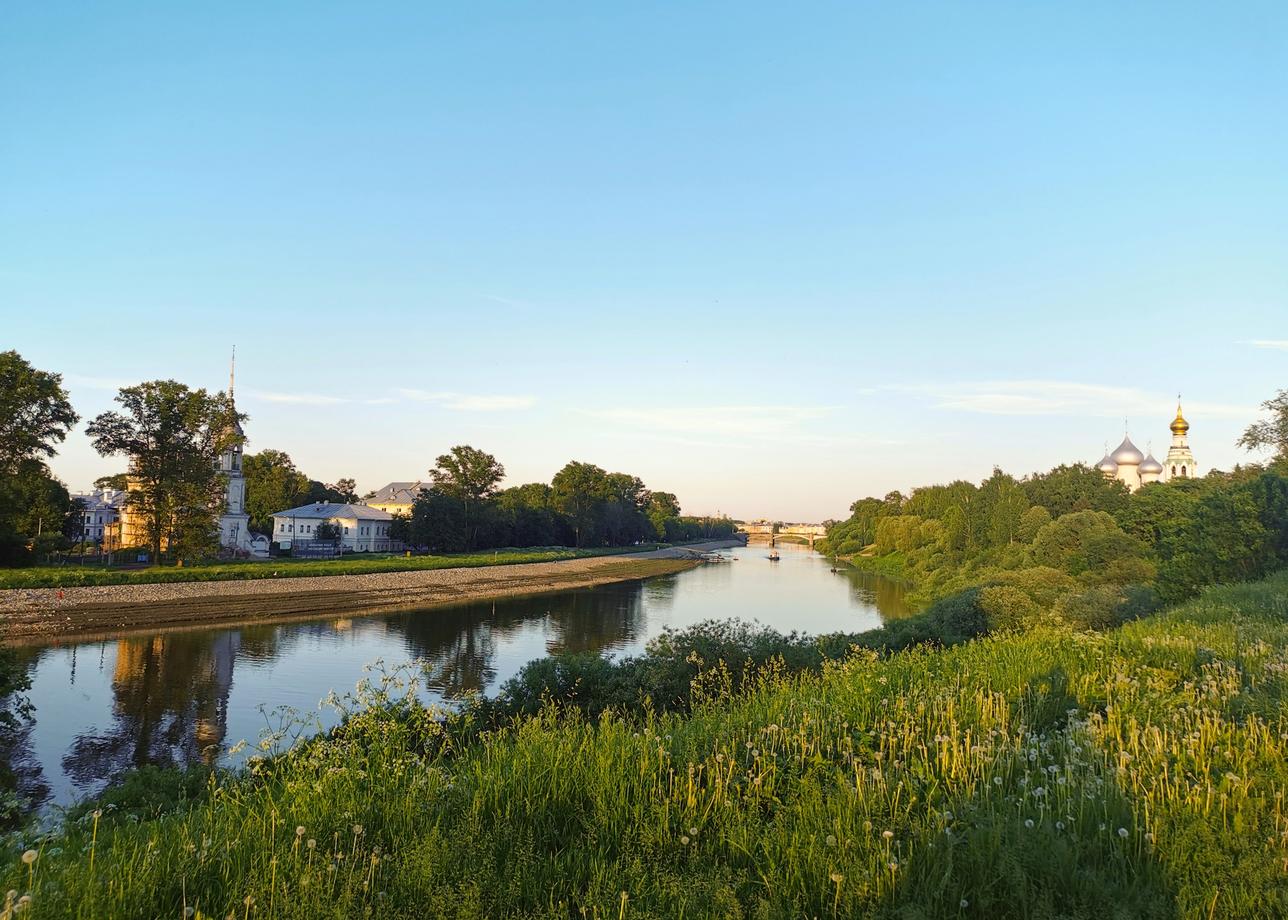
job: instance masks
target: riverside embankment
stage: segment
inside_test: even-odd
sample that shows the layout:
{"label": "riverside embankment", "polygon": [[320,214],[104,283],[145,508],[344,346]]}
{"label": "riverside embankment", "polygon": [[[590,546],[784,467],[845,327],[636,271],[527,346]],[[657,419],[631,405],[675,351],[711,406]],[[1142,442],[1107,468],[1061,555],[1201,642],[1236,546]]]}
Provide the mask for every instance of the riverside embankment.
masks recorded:
{"label": "riverside embankment", "polygon": [[727,540],[634,554],[586,558],[553,562],[366,574],[244,580],[0,590],[0,641],[17,643],[148,630],[285,620],[335,614],[363,614],[434,607],[469,601],[569,590],[678,572],[698,565],[701,552],[738,545],[741,541]]}

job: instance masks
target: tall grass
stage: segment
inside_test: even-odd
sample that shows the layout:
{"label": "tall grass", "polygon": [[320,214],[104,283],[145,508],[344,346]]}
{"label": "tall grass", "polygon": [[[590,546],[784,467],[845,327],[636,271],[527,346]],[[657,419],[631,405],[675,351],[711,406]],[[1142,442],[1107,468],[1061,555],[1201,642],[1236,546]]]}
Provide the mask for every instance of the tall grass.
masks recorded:
{"label": "tall grass", "polygon": [[152,566],[140,569],[113,569],[89,566],[47,566],[17,569],[0,569],[0,589],[193,582],[381,573],[545,562],[655,550],[656,545],[599,549],[547,548],[493,550],[468,554],[409,556],[353,556],[330,560],[278,559],[250,562],[211,563],[178,567]]}
{"label": "tall grass", "polygon": [[1287,574],[1259,584],[1216,589],[1179,608],[1100,635],[1049,628],[985,638],[943,650],[915,649],[883,657],[863,649],[817,673],[788,674],[770,662],[740,694],[727,667],[708,665],[695,680],[690,713],[590,720],[552,707],[498,731],[472,735],[407,701],[395,680],[359,688],[343,730],[255,764],[245,777],[213,776],[206,794],[157,818],[87,810],[53,834],[9,841],[0,886],[32,898],[24,916],[39,917],[580,917],[1261,917],[1288,915],[1287,721],[1288,587]]}

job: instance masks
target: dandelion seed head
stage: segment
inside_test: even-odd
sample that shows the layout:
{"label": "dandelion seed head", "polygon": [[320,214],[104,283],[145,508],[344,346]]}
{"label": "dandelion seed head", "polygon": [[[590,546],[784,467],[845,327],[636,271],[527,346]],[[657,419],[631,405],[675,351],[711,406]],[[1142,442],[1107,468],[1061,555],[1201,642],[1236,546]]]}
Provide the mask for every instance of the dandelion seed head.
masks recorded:
{"label": "dandelion seed head", "polygon": [[892,839],[894,835],[893,831],[889,830],[882,831],[882,837],[887,840]]}
{"label": "dandelion seed head", "polygon": [[685,846],[688,846],[690,842],[690,838],[686,835],[682,835],[680,838],[680,843]]}
{"label": "dandelion seed head", "polygon": [[295,832],[297,837],[303,837],[306,832],[306,828],[302,825],[296,827]]}
{"label": "dandelion seed head", "polygon": [[825,841],[828,846],[835,846],[838,841],[834,835],[828,834]]}
{"label": "dandelion seed head", "polygon": [[1125,827],[1120,827],[1117,832],[1119,837],[1124,839],[1128,837],[1129,833]]}
{"label": "dandelion seed head", "polygon": [[1035,826],[1032,818],[1025,820],[1024,824],[1027,829],[1031,829]]}
{"label": "dandelion seed head", "polygon": [[24,852],[21,857],[21,860],[24,864],[29,866],[35,863],[38,858],[38,852],[32,848]]}

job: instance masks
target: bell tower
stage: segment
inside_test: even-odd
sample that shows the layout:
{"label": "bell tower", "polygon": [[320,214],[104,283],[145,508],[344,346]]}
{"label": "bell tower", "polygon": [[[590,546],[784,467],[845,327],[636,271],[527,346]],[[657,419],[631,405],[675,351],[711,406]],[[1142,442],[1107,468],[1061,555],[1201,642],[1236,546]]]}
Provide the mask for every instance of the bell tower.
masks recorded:
{"label": "bell tower", "polygon": [[245,493],[246,487],[242,464],[244,433],[239,420],[235,418],[235,346],[230,364],[230,376],[227,397],[228,408],[234,415],[232,424],[236,437],[220,456],[219,469],[225,480],[225,507],[219,521],[220,542],[225,551],[244,553],[250,550],[249,517],[245,510]]}
{"label": "bell tower", "polygon": [[1188,433],[1190,426],[1187,420],[1183,417],[1179,393],[1176,418],[1171,423],[1172,440],[1164,464],[1164,477],[1169,480],[1176,479],[1197,478],[1198,472],[1194,456],[1188,444]]}

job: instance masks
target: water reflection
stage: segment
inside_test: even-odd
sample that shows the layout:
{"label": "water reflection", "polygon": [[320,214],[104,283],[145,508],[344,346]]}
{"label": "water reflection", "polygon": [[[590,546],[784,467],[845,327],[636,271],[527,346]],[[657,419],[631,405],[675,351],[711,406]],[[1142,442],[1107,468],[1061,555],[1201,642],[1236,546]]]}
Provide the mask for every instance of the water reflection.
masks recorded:
{"label": "water reflection", "polygon": [[61,762],[67,777],[76,785],[89,785],[126,769],[151,764],[170,766],[216,762],[226,736],[229,696],[233,681],[234,666],[242,640],[239,630],[214,633],[189,633],[164,634],[142,639],[121,639],[117,644],[111,684],[113,720],[107,730],[78,733]]}
{"label": "water reflection", "polygon": [[470,693],[489,693],[531,659],[559,652],[635,653],[666,627],[683,628],[705,619],[740,617],[781,629],[811,632],[859,631],[907,614],[900,585],[850,570],[834,573],[826,560],[803,549],[781,548],[783,561],[768,565],[764,547],[737,550],[738,561],[636,583],[375,617],[340,617],[310,622],[167,633],[67,646],[24,649],[33,677],[32,699],[37,707],[35,724],[0,752],[16,768],[27,794],[64,803],[102,787],[108,779],[136,766],[214,764],[239,739],[254,741],[266,724],[262,709],[288,705],[310,713],[332,689],[342,693],[363,675],[364,665],[380,658],[390,667],[419,659],[428,678],[427,700],[453,700]]}

